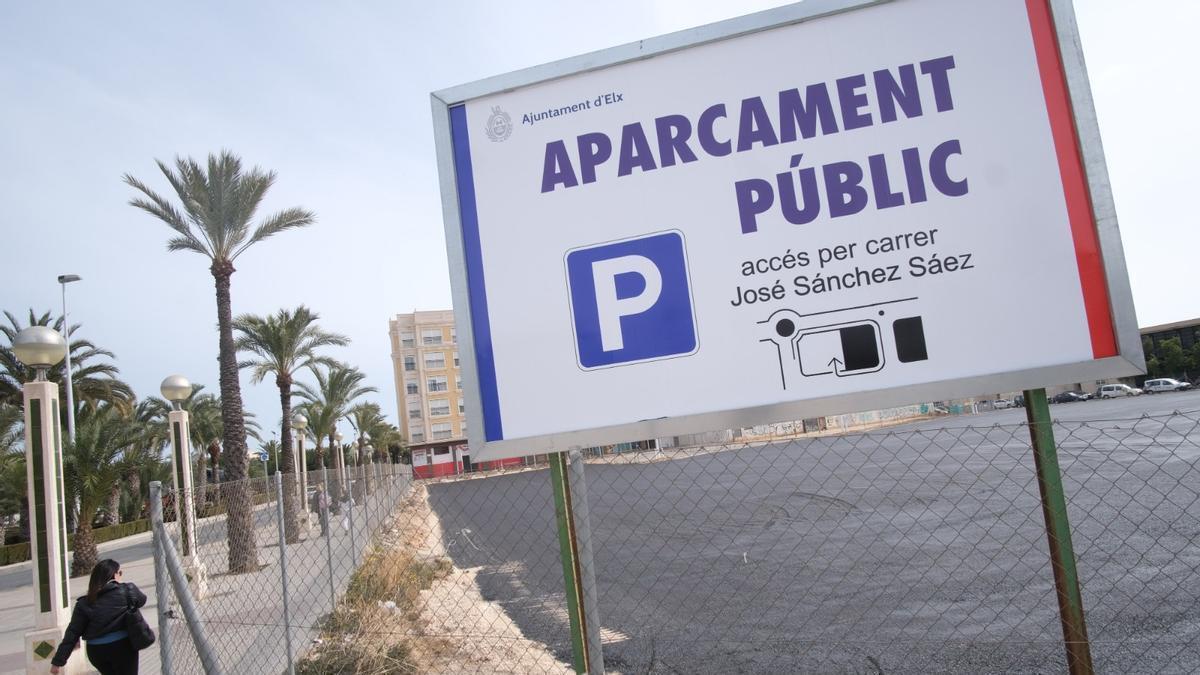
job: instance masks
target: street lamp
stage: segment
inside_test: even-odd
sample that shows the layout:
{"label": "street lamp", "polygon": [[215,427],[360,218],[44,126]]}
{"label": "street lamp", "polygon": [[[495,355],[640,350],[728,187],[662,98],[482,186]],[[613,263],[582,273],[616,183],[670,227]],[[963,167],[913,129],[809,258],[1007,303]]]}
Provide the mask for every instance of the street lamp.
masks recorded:
{"label": "street lamp", "polygon": [[298,412],[292,416],[290,423],[295,432],[294,436],[293,469],[299,475],[300,479],[298,483],[301,511],[306,531],[311,531],[311,521],[309,515],[309,509],[307,501],[307,465],[303,446],[304,432],[309,420],[302,414]]}
{"label": "street lamp", "polygon": [[61,423],[58,386],[47,380],[47,370],[62,361],[67,352],[67,341],[56,331],[46,326],[32,326],[19,332],[12,342],[12,352],[19,361],[34,371],[34,380],[23,384],[24,435],[27,493],[29,500],[29,525],[34,597],[33,605],[36,611],[35,629],[25,634],[24,654],[27,672],[48,672],[51,658],[70,618],[70,596],[65,538],[66,527],[63,501],[62,448],[59,431]]}
{"label": "street lamp", "polygon": [[198,599],[203,599],[207,590],[207,581],[205,568],[195,550],[196,512],[194,504],[194,486],[191,468],[190,433],[190,414],[181,406],[193,393],[193,386],[185,376],[175,374],[167,377],[160,383],[160,394],[173,405],[168,417],[172,447],[172,481],[175,492],[176,519],[178,523],[185,571],[192,594]]}
{"label": "street lamp", "polygon": [[67,284],[80,281],[82,277],[72,274],[67,274],[56,277],[62,289],[63,322],[65,333],[65,338],[68,348],[65,355],[66,359],[66,396],[68,431],[68,437],[73,443],[75,436],[75,421],[74,417],[72,363],[69,346],[71,329],[68,317],[65,292]]}
{"label": "street lamp", "polygon": [[339,488],[338,499],[346,488],[345,457],[342,447],[342,441],[344,437],[341,432],[335,430],[333,437],[335,449],[336,449],[335,466],[337,477],[337,483]]}

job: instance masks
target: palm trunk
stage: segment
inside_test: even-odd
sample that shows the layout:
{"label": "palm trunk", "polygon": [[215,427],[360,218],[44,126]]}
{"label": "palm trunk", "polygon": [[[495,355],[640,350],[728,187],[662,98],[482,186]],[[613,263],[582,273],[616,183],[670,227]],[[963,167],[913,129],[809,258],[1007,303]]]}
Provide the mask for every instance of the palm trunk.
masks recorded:
{"label": "palm trunk", "polygon": [[93,534],[91,521],[95,513],[81,513],[73,541],[73,553],[70,576],[74,577],[89,574],[97,562],[98,554]]}
{"label": "palm trunk", "polygon": [[230,260],[214,260],[211,269],[215,281],[218,313],[220,384],[223,431],[223,449],[226,481],[222,485],[227,512],[228,568],[230,573],[244,573],[258,570],[256,535],[253,525],[253,506],[247,480],[248,462],[242,400],[240,392],[239,372],[232,330],[230,280],[235,268]]}
{"label": "palm trunk", "polygon": [[[205,512],[207,504],[207,487],[208,481],[206,467],[206,459],[208,455],[207,446],[198,453],[196,479],[198,483],[198,488],[193,496],[193,506],[196,518],[201,518]],[[182,509],[182,502],[179,495],[176,495],[178,505]]]}
{"label": "palm trunk", "polygon": [[329,461],[332,462],[335,473],[335,481],[332,496],[334,503],[340,504],[342,496],[342,487],[344,483],[343,467],[343,463],[341,455],[344,455],[342,449],[337,443],[334,437],[334,433],[336,433],[336,427],[328,434],[329,449]]}
{"label": "palm trunk", "polygon": [[292,414],[290,402],[292,381],[289,375],[277,375],[276,382],[279,387],[282,417],[281,430],[281,446],[279,454],[281,466],[276,466],[284,478],[283,497],[285,536],[287,543],[295,543],[299,541],[299,530],[297,490],[299,476],[295,470],[295,454],[293,450],[290,423]]}
{"label": "palm trunk", "polygon": [[127,474],[126,478],[134,503],[132,520],[137,520],[142,518],[142,509],[143,499],[141,493],[140,470],[132,470]]}
{"label": "palm trunk", "polygon": [[365,451],[364,444],[361,434],[359,436],[359,449],[358,453],[359,459],[359,465],[365,469],[363,471],[364,489],[365,494],[370,495],[373,491],[371,466],[372,462],[371,453]]}
{"label": "palm trunk", "polygon": [[112,526],[118,524],[120,520],[119,507],[120,509],[121,483],[118,481],[113,484],[108,495],[106,511],[103,521],[103,526]]}

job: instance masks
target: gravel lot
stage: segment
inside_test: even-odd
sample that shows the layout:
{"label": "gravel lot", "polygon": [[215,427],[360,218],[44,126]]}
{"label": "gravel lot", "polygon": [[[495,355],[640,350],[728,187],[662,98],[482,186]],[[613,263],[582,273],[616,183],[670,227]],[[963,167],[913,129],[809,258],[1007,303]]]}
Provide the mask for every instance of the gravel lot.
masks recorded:
{"label": "gravel lot", "polygon": [[[701,454],[680,453],[669,461],[632,465],[589,464],[587,470],[606,667],[624,673],[937,672],[1065,672],[1061,632],[1023,409],[921,421],[870,434],[820,438]],[[1200,392],[1052,405],[1093,652],[1099,672],[1200,672],[1200,411]],[[570,654],[551,492],[545,470],[429,486],[430,502],[441,519],[447,550],[459,568],[476,568],[481,593],[504,608],[526,636],[544,642],[564,661]]]}

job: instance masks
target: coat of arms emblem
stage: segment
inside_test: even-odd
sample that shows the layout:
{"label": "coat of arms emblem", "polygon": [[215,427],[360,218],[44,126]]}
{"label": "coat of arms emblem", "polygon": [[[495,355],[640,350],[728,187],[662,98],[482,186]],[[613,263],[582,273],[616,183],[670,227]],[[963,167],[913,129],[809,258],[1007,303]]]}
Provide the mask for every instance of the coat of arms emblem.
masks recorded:
{"label": "coat of arms emblem", "polygon": [[487,135],[492,142],[501,142],[507,139],[511,134],[513,129],[511,119],[508,113],[504,112],[499,106],[492,106],[492,113],[488,118],[486,130]]}

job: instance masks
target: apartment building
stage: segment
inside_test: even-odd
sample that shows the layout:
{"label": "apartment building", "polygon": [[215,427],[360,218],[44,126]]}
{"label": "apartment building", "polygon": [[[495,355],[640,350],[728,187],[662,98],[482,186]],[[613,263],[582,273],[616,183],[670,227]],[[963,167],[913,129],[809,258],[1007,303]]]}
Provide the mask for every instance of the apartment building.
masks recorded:
{"label": "apartment building", "polygon": [[399,427],[406,443],[410,445],[466,437],[465,409],[453,311],[418,311],[407,314],[398,314],[388,322],[397,399]]}

